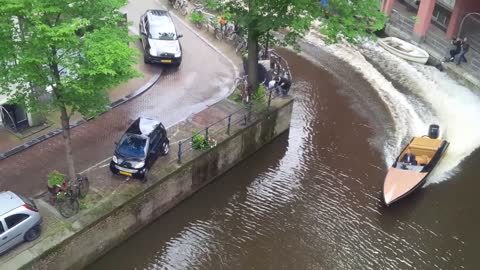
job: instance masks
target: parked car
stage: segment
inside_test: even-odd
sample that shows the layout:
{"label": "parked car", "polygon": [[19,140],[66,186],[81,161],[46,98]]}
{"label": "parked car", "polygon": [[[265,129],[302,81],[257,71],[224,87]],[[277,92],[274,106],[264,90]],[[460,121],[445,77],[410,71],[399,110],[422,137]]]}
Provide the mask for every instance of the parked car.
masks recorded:
{"label": "parked car", "polygon": [[40,226],[42,219],[37,207],[33,201],[29,199],[16,194],[10,191],[0,192],[0,255],[21,243],[25,241],[33,241],[39,237],[41,230]]}
{"label": "parked car", "polygon": [[159,155],[167,155],[169,151],[169,141],[166,130],[162,123],[152,119],[140,117],[133,122],[117,144],[114,154],[110,163],[110,170],[115,174],[141,179],[146,181],[146,177],[148,170],[155,161]]}
{"label": "parked car", "polygon": [[141,36],[141,41],[144,52],[144,62],[148,64],[153,63],[170,64],[176,66],[180,66],[182,59],[182,47],[178,39],[183,36],[177,34],[176,29],[168,11],[162,10],[148,10],[140,17],[139,32]]}

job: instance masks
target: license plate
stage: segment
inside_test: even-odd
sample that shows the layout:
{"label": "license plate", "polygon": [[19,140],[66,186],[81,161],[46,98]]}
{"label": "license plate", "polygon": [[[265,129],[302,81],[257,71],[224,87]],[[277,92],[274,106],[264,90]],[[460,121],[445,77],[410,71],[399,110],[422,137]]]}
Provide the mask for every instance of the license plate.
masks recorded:
{"label": "license plate", "polygon": [[161,60],[162,63],[172,63],[172,60]]}
{"label": "license plate", "polygon": [[132,176],[132,173],[121,171],[118,172],[122,175],[128,176]]}

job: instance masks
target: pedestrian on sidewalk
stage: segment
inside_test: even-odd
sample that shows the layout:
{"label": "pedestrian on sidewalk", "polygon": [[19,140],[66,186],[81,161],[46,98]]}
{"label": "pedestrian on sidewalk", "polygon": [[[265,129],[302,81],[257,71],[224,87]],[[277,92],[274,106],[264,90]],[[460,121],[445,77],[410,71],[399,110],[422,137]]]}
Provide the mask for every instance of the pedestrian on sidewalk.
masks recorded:
{"label": "pedestrian on sidewalk", "polygon": [[470,46],[466,37],[462,40],[461,50],[455,57],[455,61],[456,65],[458,65],[462,62],[467,62],[465,55],[469,50],[469,46]]}

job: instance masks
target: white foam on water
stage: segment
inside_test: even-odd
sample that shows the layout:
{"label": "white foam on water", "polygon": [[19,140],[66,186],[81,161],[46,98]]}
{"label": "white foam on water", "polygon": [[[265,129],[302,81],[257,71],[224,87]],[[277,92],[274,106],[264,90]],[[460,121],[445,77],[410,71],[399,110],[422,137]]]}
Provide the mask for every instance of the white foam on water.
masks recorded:
{"label": "white foam on water", "polygon": [[[443,73],[433,67],[416,64],[411,64],[387,52],[374,44],[368,42],[361,47],[362,53],[356,48],[345,44],[330,45],[323,48],[351,65],[369,82],[389,109],[396,129],[392,131],[384,147],[385,161],[388,166],[392,163],[404,145],[412,136],[419,136],[427,134],[429,125],[433,123],[439,124],[442,131],[441,136],[450,142],[449,148],[427,182],[427,184],[438,183],[448,179],[454,174],[461,162],[480,146],[480,127],[477,123],[480,116],[480,97],[467,88],[463,87]],[[395,80],[408,88],[409,93],[401,93],[371,64],[366,59],[361,53],[365,54],[385,71],[394,74]],[[305,39],[312,44],[324,46],[323,40],[315,34],[309,33]],[[416,101],[417,97],[421,98],[421,102]],[[429,104],[423,107],[422,104]]]}

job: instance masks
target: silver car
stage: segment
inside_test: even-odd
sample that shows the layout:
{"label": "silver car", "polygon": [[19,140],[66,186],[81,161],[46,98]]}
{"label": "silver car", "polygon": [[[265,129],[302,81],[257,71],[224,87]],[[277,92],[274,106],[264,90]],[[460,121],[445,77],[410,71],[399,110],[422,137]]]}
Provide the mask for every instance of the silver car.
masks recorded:
{"label": "silver car", "polygon": [[146,64],[155,63],[171,65],[178,67],[181,63],[182,59],[182,47],[178,39],[183,36],[177,33],[173,22],[167,10],[148,10],[140,17],[139,30],[144,51],[144,61]]}
{"label": "silver car", "polygon": [[41,230],[40,225],[42,221],[42,218],[38,211],[38,209],[33,201],[29,199],[16,194],[10,191],[0,192],[0,254],[2,254],[19,244],[25,241],[32,241],[38,238]]}

